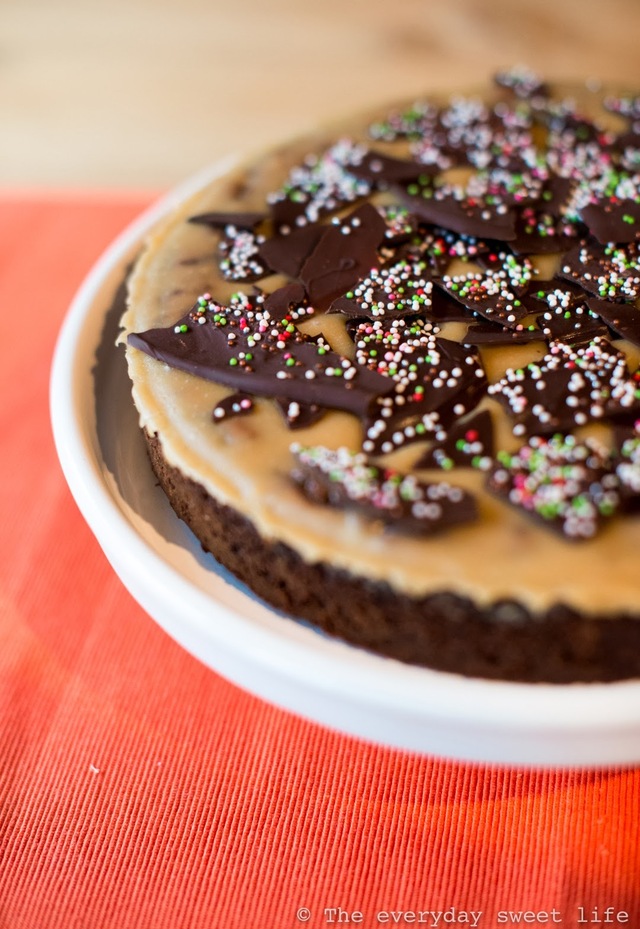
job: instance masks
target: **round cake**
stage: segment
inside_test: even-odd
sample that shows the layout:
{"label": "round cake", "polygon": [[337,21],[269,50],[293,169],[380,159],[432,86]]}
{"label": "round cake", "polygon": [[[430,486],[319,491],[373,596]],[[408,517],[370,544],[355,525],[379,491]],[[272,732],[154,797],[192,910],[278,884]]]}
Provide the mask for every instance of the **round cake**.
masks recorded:
{"label": "round cake", "polygon": [[513,69],[481,92],[420,99],[352,119],[254,158],[216,179],[173,212],[151,235],[130,279],[123,334],[133,393],[153,469],[172,506],[209,552],[266,602],[351,643],[401,660],[455,673],[510,680],[564,682],[624,679],[640,675],[640,515],[640,97],[635,92],[550,85],[524,69]]}

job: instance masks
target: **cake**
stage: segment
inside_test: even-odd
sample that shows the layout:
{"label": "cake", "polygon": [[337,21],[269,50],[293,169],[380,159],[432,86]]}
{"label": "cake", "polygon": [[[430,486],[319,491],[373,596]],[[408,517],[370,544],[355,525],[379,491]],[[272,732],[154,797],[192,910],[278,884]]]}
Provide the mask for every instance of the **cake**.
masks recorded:
{"label": "cake", "polygon": [[635,92],[547,83],[525,69],[512,69],[478,92],[399,103],[292,141],[235,167],[183,203],[152,232],[131,276],[123,332],[132,390],[153,469],[172,506],[212,555],[266,602],[343,640],[395,659],[457,674],[518,681],[611,681],[640,675],[640,515],[640,97]]}

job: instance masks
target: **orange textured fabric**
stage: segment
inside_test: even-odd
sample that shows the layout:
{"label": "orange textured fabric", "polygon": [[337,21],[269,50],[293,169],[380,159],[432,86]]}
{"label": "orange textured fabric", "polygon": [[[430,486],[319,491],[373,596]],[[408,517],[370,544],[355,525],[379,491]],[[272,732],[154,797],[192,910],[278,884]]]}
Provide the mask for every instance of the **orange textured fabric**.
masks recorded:
{"label": "orange textured fabric", "polygon": [[116,233],[149,202],[149,194],[0,196],[0,303],[4,319],[0,349],[0,503],[0,929],[285,929],[303,926],[478,925],[640,926],[640,769],[543,772],[455,763],[364,744],[289,715],[241,691],[195,661],[165,635],[125,592],[78,513],[57,464],[48,419],[48,376],[55,337],[72,294],[89,266]]}

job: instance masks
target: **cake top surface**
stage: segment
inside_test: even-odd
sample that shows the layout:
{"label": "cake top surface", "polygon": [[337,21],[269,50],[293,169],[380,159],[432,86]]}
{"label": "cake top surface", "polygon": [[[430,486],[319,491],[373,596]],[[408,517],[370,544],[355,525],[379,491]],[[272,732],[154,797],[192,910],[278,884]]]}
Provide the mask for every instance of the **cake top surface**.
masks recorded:
{"label": "cake top surface", "polygon": [[[632,93],[554,88],[523,69],[499,75],[491,92],[406,104],[271,154],[210,187],[180,211],[151,244],[132,281],[130,310],[125,320],[136,401],[147,428],[172,424],[173,461],[231,503],[242,485],[250,512],[271,536],[283,530],[310,558],[323,555],[318,540],[340,527],[345,549],[364,540],[358,566],[379,573],[380,551],[391,533],[414,567],[438,544],[438,559],[462,557],[461,579],[476,596],[508,595],[495,570],[466,572],[466,558],[488,545],[498,549],[518,538],[527,542],[530,565],[516,569],[513,587],[540,588],[541,553],[558,545],[566,563],[584,571],[601,560],[605,542],[623,553],[623,597],[631,597],[630,546],[639,541],[637,508],[640,497],[640,248],[640,103]],[[386,569],[386,579],[399,575],[411,592],[432,588],[443,576],[404,566]],[[315,530],[302,529],[295,507],[317,522]],[[238,473],[219,469],[222,453]]]}

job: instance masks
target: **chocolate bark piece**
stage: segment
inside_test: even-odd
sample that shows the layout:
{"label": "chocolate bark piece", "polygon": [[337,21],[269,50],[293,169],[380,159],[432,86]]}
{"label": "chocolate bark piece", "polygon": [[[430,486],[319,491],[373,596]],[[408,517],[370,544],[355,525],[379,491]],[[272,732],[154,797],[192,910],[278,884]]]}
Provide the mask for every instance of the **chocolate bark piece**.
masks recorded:
{"label": "chocolate bark piece", "polygon": [[251,231],[267,219],[268,214],[264,212],[251,211],[210,211],[208,212],[195,215],[189,217],[188,221],[195,224],[200,224],[208,226],[213,229],[222,230],[229,226],[233,226],[237,229]]}
{"label": "chocolate bark piece", "polygon": [[366,146],[360,145],[348,139],[341,139],[320,155],[309,154],[303,163],[293,168],[281,189],[268,195],[267,200],[276,232],[288,232],[295,228],[316,222],[321,218],[370,194],[372,189],[369,182],[354,175],[350,169],[361,162],[367,151]]}
{"label": "chocolate bark piece", "polygon": [[438,337],[431,324],[419,318],[407,319],[364,321],[352,330],[356,349],[356,364],[388,377],[394,389],[387,395],[376,398],[365,420],[364,452],[374,454],[387,453],[415,441],[444,434],[455,418],[463,415],[475,407],[484,394],[486,377],[478,355],[458,343]]}
{"label": "chocolate bark piece", "polygon": [[580,144],[584,144],[596,141],[601,144],[607,137],[601,125],[589,117],[577,111],[574,99],[568,98],[558,101],[545,100],[543,105],[534,109],[536,119],[549,128],[549,135],[547,139],[547,147],[563,150],[575,148]]}
{"label": "chocolate bark piece", "polygon": [[392,111],[383,119],[371,124],[369,128],[369,134],[374,140],[389,142],[408,139],[413,140],[421,139],[425,134],[432,131],[438,116],[439,108],[434,104],[425,100],[420,100],[403,109]]}
{"label": "chocolate bark piece", "polygon": [[325,414],[326,410],[314,404],[306,404],[284,398],[275,398],[277,404],[283,414],[288,427],[293,430],[306,428],[312,425],[321,419]]}
{"label": "chocolate bark piece", "polygon": [[306,308],[306,314],[311,315],[314,309],[308,306],[304,287],[299,282],[288,283],[274,291],[264,296],[264,301],[263,305],[265,310],[280,317],[286,315],[293,306],[299,313],[302,308]]}
{"label": "chocolate bark piece", "polygon": [[579,306],[584,306],[589,296],[588,292],[580,284],[558,277],[548,280],[534,280],[522,299],[531,312],[539,312],[547,308],[553,311],[562,309],[569,311]]}
{"label": "chocolate bark piece", "polygon": [[532,279],[533,271],[531,263],[526,259],[519,259],[509,252],[501,252],[488,270],[456,275],[444,275],[440,283],[452,297],[458,300],[469,309],[484,317],[491,322],[496,322],[508,328],[514,328],[529,314],[529,310],[521,298],[526,291]]}
{"label": "chocolate bark piece", "polygon": [[612,243],[629,243],[640,236],[640,192],[636,184],[636,199],[605,199],[590,203],[580,209],[580,217],[594,237],[603,244]]}
{"label": "chocolate bark piece", "polygon": [[615,141],[589,152],[589,165],[576,165],[580,170],[574,171],[576,184],[563,210],[567,218],[580,220],[586,225],[592,237],[602,244],[631,242],[640,235],[640,176],[637,163],[626,153],[630,164],[628,169],[623,166]]}
{"label": "chocolate bark piece", "polygon": [[333,301],[329,309],[330,313],[341,313],[347,316],[369,318],[392,318],[427,313],[432,304],[433,283],[426,261],[418,259],[413,261],[404,258],[379,268],[374,267],[366,277],[360,279],[350,291]]}
{"label": "chocolate bark piece", "polygon": [[488,476],[488,488],[511,504],[520,508],[536,520],[557,531],[570,541],[583,541],[593,537],[604,521],[616,513],[620,503],[618,479],[611,469],[610,455],[606,449],[592,440],[578,441],[571,435],[556,434],[550,437],[534,436],[514,454],[503,451],[497,452],[497,463]]}
{"label": "chocolate bark piece", "polygon": [[494,452],[493,421],[490,411],[482,410],[462,419],[449,430],[444,441],[434,444],[418,460],[414,466],[417,469],[440,468],[448,471],[455,467],[471,467],[485,471],[492,465]]}
{"label": "chocolate bark piece", "polygon": [[326,310],[333,300],[347,292],[374,267],[379,264],[378,249],[385,235],[386,225],[380,213],[370,204],[364,204],[342,219],[326,227],[317,244],[301,268],[299,277],[305,288],[311,305],[317,309]]}
{"label": "chocolate bark piece", "polygon": [[410,143],[411,152],[416,159],[426,165],[436,166],[440,171],[455,165],[470,164],[480,169],[496,166],[504,168],[523,167],[526,162],[522,152],[532,146],[532,125],[528,105],[507,106],[502,101],[492,108],[480,99],[457,97],[452,100],[448,106],[437,111],[431,122],[423,124],[421,136]]}
{"label": "chocolate bark piece", "polygon": [[305,404],[345,410],[364,417],[373,399],[388,392],[394,387],[384,376],[354,363],[333,351],[324,339],[305,336],[295,324],[308,316],[306,308],[291,307],[284,316],[275,316],[264,307],[264,296],[237,293],[227,306],[220,305],[207,296],[201,297],[192,310],[173,326],[128,335],[129,344],[172,366],[212,381],[259,396],[280,397]]}
{"label": "chocolate bark piece", "polygon": [[488,393],[501,403],[515,420],[514,435],[533,435],[569,430],[593,420],[600,420],[606,417],[627,415],[640,408],[640,392],[637,373],[633,375],[628,371],[626,355],[615,348],[604,338],[598,336],[584,344],[573,345],[560,341],[551,342],[547,354],[538,362],[531,362],[523,369],[508,369],[500,380],[488,386]]}
{"label": "chocolate bark piece", "polygon": [[240,283],[257,281],[271,273],[268,265],[261,260],[260,249],[265,240],[264,236],[258,235],[251,231],[238,229],[234,226],[226,226],[218,244],[219,266],[222,276],[227,280]]}
{"label": "chocolate bark piece", "polygon": [[353,509],[367,518],[381,521],[385,526],[410,534],[429,535],[475,519],[478,511],[473,496],[461,488],[445,482],[423,482],[411,474],[404,474],[396,470],[379,468],[361,453],[354,453],[345,448],[333,450],[323,446],[303,446],[295,444],[290,447],[297,462],[290,475],[307,498],[315,503],[345,509]]}
{"label": "chocolate bark piece", "polygon": [[581,223],[570,221],[566,218],[555,216],[545,208],[537,209],[530,205],[525,207],[518,213],[515,223],[515,238],[509,243],[512,250],[519,255],[532,255],[553,254],[569,250],[584,233],[584,227]]}
{"label": "chocolate bark piece", "polygon": [[515,213],[512,207],[502,203],[489,203],[481,197],[467,195],[448,186],[436,187],[432,184],[421,184],[416,182],[405,186],[398,186],[396,192],[403,203],[423,220],[437,226],[442,226],[461,235],[482,237],[486,236],[501,241],[507,241],[515,238]]}
{"label": "chocolate bark piece", "polygon": [[537,318],[537,324],[547,339],[564,341],[570,344],[590,341],[597,336],[609,337],[609,329],[588,307],[589,294],[579,285],[558,278],[550,281],[538,282],[529,290],[524,299],[527,306],[534,312],[538,312],[541,306],[548,308]]}
{"label": "chocolate bark piece", "polygon": [[293,278],[297,278],[302,267],[317,245],[325,231],[325,225],[320,223],[311,223],[284,234],[273,235],[259,245],[259,255],[262,261],[274,272],[281,273]]}
{"label": "chocolate bark piece", "polygon": [[627,303],[613,303],[609,301],[592,298],[587,301],[587,305],[590,311],[603,321],[620,337],[640,346],[640,310],[635,304]]}
{"label": "chocolate bark piece", "polygon": [[424,312],[425,317],[435,325],[443,324],[447,322],[469,322],[474,318],[474,314],[455,299],[443,288],[438,280],[434,279],[434,285],[431,296],[431,304]]}
{"label": "chocolate bark piece", "polygon": [[411,181],[427,173],[427,168],[421,162],[398,158],[373,150],[366,150],[362,156],[361,160],[357,163],[350,165],[349,170],[355,177],[370,184],[372,189],[387,189],[391,183],[396,182]]}
{"label": "chocolate bark piece", "polygon": [[610,337],[609,328],[605,325],[585,306],[579,306],[570,311],[565,311],[558,308],[553,311],[549,311],[538,317],[537,323],[545,337],[552,341],[561,341],[573,346],[588,343],[598,337],[606,339]]}
{"label": "chocolate bark piece", "polygon": [[254,399],[252,395],[239,391],[225,398],[218,403],[213,410],[212,415],[212,420],[217,423],[230,418],[234,418],[246,415],[252,412],[254,408]]}
{"label": "chocolate bark piece", "polygon": [[581,242],[565,255],[561,263],[560,273],[564,277],[580,284],[586,290],[599,298],[622,302],[636,299],[640,294],[640,242],[633,242],[619,245],[614,243],[604,245],[591,238]]}
{"label": "chocolate bark piece", "polygon": [[270,273],[269,265],[263,261],[260,255],[260,247],[265,241],[265,235],[255,233],[256,228],[267,218],[267,214],[259,212],[221,212],[214,211],[192,216],[187,220],[191,223],[204,225],[222,232],[218,244],[219,268],[224,278],[231,281],[242,282],[256,281]]}
{"label": "chocolate bark piece", "polygon": [[423,244],[423,236],[421,232],[419,219],[405,207],[399,204],[389,204],[377,207],[386,224],[383,243],[381,245],[381,249],[389,248],[395,251],[398,246],[413,242],[417,245]]}
{"label": "chocolate bark piece", "polygon": [[523,344],[536,341],[544,341],[546,333],[537,325],[531,324],[527,326],[519,325],[514,328],[509,328],[485,322],[470,325],[460,343],[466,345],[480,346]]}
{"label": "chocolate bark piece", "polygon": [[497,254],[505,248],[504,243],[485,237],[465,235],[436,226],[432,228],[432,232],[425,252],[434,262],[434,269],[444,271],[452,260],[471,261],[482,265],[485,257],[493,253]]}
{"label": "chocolate bark piece", "polygon": [[612,93],[606,96],[603,104],[605,109],[618,114],[628,120],[629,124],[632,128],[637,126],[640,130],[640,95],[633,93],[616,94]]}

